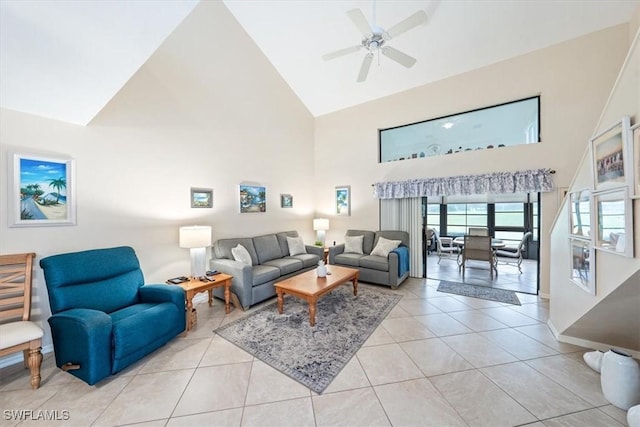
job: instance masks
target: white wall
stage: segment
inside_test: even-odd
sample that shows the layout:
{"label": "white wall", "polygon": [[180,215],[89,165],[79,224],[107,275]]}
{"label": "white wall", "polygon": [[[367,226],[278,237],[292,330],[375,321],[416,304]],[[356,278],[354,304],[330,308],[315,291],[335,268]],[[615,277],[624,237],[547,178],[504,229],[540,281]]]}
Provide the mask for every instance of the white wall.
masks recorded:
{"label": "white wall", "polygon": [[[579,162],[586,142],[591,134],[629,47],[628,28],[625,24],[447,79],[321,117],[316,119],[315,145],[316,183],[316,210],[333,219],[326,241],[342,241],[345,230],[349,228],[378,229],[378,201],[372,198],[372,183],[379,181],[542,168],[557,170],[554,180],[559,188],[568,186]],[[532,96],[541,94],[541,123],[542,143],[378,164],[378,129],[415,122]],[[551,257],[547,234],[558,209],[556,192],[543,194],[542,201],[541,293],[549,295],[549,265]],[[332,217],[334,185],[352,185],[352,217]]]}
{"label": "white wall", "polygon": [[[178,227],[184,225],[212,225],[214,239],[232,236],[246,236],[297,229],[312,243],[313,191],[313,118],[222,4],[217,2],[202,2],[185,20],[120,92],[86,128],[7,110],[0,110],[0,156],[2,188],[0,202],[0,253],[35,252],[38,259],[55,253],[128,244],[135,248],[148,282],[164,282],[167,278],[189,273],[189,250],[178,248]],[[8,228],[8,199],[7,153],[11,150],[27,153],[54,152],[75,158],[77,173],[77,225],[64,227]],[[238,186],[243,180],[267,186],[267,212],[260,214],[238,214]],[[48,319],[49,311],[42,271],[35,268],[34,314],[36,319]],[[189,199],[191,186],[214,189],[214,207],[210,209],[191,209]],[[294,209],[280,209],[280,193],[293,194]],[[45,346],[51,341],[47,333]]]}

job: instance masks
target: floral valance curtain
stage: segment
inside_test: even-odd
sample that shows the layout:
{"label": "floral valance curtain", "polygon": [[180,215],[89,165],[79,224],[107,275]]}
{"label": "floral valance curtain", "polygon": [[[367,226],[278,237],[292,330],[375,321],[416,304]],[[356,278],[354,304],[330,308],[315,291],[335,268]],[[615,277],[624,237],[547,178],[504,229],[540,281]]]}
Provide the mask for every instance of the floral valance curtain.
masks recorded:
{"label": "floral valance curtain", "polygon": [[554,189],[551,169],[537,169],[524,171],[491,173],[478,175],[470,175],[417,179],[402,181],[374,183],[374,197],[382,199],[425,197],[434,197],[460,195],[516,193],[529,192],[548,192]]}

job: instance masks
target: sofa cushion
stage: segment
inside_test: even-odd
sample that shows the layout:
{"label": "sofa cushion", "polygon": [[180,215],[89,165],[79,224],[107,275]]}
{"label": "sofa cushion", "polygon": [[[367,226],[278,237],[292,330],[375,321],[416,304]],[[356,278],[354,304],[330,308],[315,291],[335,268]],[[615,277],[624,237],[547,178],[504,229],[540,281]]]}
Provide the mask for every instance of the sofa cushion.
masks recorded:
{"label": "sofa cushion", "polygon": [[335,263],[341,265],[346,265],[356,267],[360,267],[360,260],[364,256],[360,254],[348,253],[344,253],[335,256]]}
{"label": "sofa cushion", "polygon": [[294,272],[303,268],[303,264],[301,260],[296,259],[289,257],[284,258],[276,259],[265,262],[265,263],[261,265],[267,266],[271,266],[276,267],[280,270],[280,275],[285,275]]}
{"label": "sofa cushion", "polygon": [[383,237],[390,240],[400,240],[402,245],[409,247],[410,245],[410,238],[409,233],[405,231],[387,230],[384,230],[375,232],[374,247],[377,243],[379,238]]}
{"label": "sofa cushion", "polygon": [[388,258],[379,256],[371,255],[365,255],[359,260],[360,264],[359,263],[360,267],[372,269],[382,271],[388,271],[389,265]]}
{"label": "sofa cushion", "polygon": [[302,237],[287,237],[288,253],[291,257],[292,256],[300,254],[305,254],[307,253]]}
{"label": "sofa cushion", "polygon": [[303,268],[305,268],[317,265],[320,260],[320,257],[314,254],[304,253],[306,254],[301,254],[290,257],[291,258],[299,260],[303,263]]}
{"label": "sofa cushion", "polygon": [[215,242],[212,246],[212,251],[215,258],[222,259],[227,259],[234,260],[231,250],[239,244],[241,244],[249,253],[251,257],[253,266],[259,263],[255,248],[251,238],[232,238],[230,239],[222,239]]}
{"label": "sofa cushion", "polygon": [[234,261],[238,261],[246,265],[252,265],[252,260],[250,255],[246,248],[243,245],[239,244],[231,250]]}
{"label": "sofa cushion", "polygon": [[398,247],[402,243],[401,240],[390,240],[383,237],[379,236],[377,243],[373,250],[372,250],[370,255],[383,257],[386,258],[390,252]]}
{"label": "sofa cushion", "polygon": [[359,254],[363,254],[363,242],[364,236],[345,236],[345,247],[344,252],[347,253]]}
{"label": "sofa cushion", "polygon": [[373,231],[361,230],[347,230],[346,235],[349,236],[356,236],[360,235],[364,236],[363,243],[363,250],[364,254],[370,254],[370,253],[374,246],[374,240],[375,234]]}
{"label": "sofa cushion", "polygon": [[272,266],[264,265],[257,265],[252,267],[253,277],[253,281],[252,286],[256,286],[276,279],[280,276],[280,269],[276,267]]}
{"label": "sofa cushion", "polygon": [[253,240],[257,255],[258,256],[259,264],[263,264],[267,261],[280,258],[284,256],[279,245],[275,234],[271,234],[267,235],[255,237],[254,236]]}

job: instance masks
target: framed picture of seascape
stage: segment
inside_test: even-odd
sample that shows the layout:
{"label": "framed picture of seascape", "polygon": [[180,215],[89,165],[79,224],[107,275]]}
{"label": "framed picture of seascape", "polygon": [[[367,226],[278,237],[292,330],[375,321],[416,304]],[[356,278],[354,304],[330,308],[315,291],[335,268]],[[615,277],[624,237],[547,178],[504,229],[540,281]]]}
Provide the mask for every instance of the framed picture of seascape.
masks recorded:
{"label": "framed picture of seascape", "polygon": [[10,216],[10,226],[14,227],[33,226],[54,226],[75,225],[76,221],[75,190],[75,161],[71,159],[13,153],[13,157],[10,157],[12,176],[11,196],[9,202]]}
{"label": "framed picture of seascape", "polygon": [[335,190],[335,214],[340,215],[350,216],[351,212],[350,186],[338,186]]}
{"label": "framed picture of seascape", "polygon": [[240,213],[261,213],[266,212],[266,187],[261,186],[245,185],[239,185],[240,205]]}
{"label": "framed picture of seascape", "polygon": [[191,187],[191,208],[213,208],[213,190],[206,188],[195,188]]}

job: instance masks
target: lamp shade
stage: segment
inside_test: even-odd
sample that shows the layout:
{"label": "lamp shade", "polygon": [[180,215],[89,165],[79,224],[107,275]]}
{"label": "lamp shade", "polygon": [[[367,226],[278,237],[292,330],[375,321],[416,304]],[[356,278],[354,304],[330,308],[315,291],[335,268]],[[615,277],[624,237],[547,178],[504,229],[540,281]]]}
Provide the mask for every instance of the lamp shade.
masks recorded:
{"label": "lamp shade", "polygon": [[324,231],[329,230],[329,219],[319,218],[313,220],[313,229],[316,231]]}
{"label": "lamp shade", "polygon": [[204,248],[210,246],[212,242],[211,232],[212,230],[210,226],[187,226],[185,227],[180,227],[179,240],[179,246],[183,248]]}

